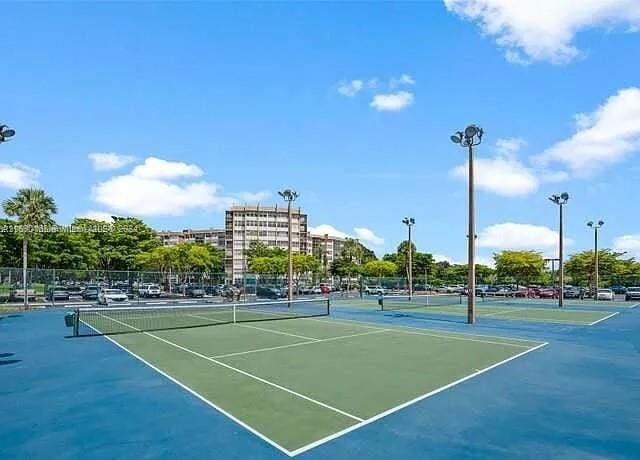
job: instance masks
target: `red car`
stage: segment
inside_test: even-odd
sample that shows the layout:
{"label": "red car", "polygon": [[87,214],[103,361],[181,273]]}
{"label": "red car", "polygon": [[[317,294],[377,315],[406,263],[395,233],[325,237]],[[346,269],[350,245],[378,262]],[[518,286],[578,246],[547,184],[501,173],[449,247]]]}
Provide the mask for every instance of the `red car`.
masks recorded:
{"label": "red car", "polygon": [[558,297],[558,293],[557,290],[553,289],[540,289],[538,292],[538,297],[541,298],[554,299]]}

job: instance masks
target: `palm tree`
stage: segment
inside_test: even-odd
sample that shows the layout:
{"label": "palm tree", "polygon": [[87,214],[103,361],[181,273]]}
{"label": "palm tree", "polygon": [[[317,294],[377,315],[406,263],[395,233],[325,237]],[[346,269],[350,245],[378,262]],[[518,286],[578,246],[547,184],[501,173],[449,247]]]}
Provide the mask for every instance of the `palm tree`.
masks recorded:
{"label": "palm tree", "polygon": [[53,222],[51,215],[57,213],[57,208],[53,198],[47,196],[43,189],[27,188],[18,191],[15,197],[5,200],[2,205],[4,211],[7,216],[13,217],[17,217],[18,223],[22,228],[21,232],[23,240],[23,273],[24,307],[28,308],[27,271],[27,254],[28,240],[31,233],[38,227],[52,224]]}

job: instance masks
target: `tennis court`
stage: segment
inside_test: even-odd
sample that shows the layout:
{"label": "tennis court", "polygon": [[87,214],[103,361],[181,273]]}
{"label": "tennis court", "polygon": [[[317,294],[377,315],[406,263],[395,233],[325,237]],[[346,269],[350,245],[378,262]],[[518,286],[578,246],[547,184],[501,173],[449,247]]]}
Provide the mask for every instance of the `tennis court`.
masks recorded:
{"label": "tennis court", "polygon": [[[223,306],[199,306],[145,309],[89,309],[79,311],[80,335],[86,327],[96,333],[107,333],[106,338],[205,402],[288,455],[299,454],[455,385],[461,383],[546,345],[542,342],[404,327],[395,327],[336,320],[327,316],[327,299]],[[99,338],[81,338],[75,340],[103,340]]]}
{"label": "tennis court", "polygon": [[[618,314],[605,311],[578,309],[573,310],[565,308],[534,307],[524,303],[514,302],[500,298],[484,299],[478,298],[476,305],[476,314],[479,319],[486,318],[510,320],[543,322],[590,326],[597,324]],[[466,297],[457,295],[443,294],[445,295],[418,295],[411,298],[407,296],[386,296],[383,300],[383,310],[391,312],[395,311],[410,310],[417,313],[443,315],[466,316],[467,312]],[[356,298],[335,303],[340,305],[380,309],[377,298]]]}

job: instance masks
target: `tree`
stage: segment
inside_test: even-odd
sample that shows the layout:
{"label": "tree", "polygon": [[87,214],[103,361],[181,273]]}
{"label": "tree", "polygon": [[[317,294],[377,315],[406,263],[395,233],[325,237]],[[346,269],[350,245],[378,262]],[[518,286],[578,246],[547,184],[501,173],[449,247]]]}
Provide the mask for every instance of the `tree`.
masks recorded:
{"label": "tree", "polygon": [[296,284],[299,288],[300,284],[299,282],[302,275],[309,273],[315,274],[321,271],[321,266],[320,261],[311,255],[305,254],[294,254],[292,258],[293,270],[295,276]]}
{"label": "tree", "polygon": [[3,209],[6,215],[12,217],[16,217],[21,227],[22,242],[23,252],[23,274],[24,304],[26,309],[28,303],[28,290],[27,275],[28,253],[28,241],[37,228],[51,225],[53,222],[51,215],[57,213],[57,208],[54,199],[45,194],[44,190],[32,188],[26,188],[18,191],[15,197],[6,200],[3,204]]}
{"label": "tree", "polygon": [[0,219],[0,266],[5,267],[12,267],[18,265],[20,259],[21,247],[21,242],[14,230],[15,228],[16,222],[6,219]]}
{"label": "tree", "polygon": [[397,272],[398,268],[394,262],[383,260],[374,260],[366,263],[362,268],[362,273],[366,276],[378,277],[378,284],[380,284],[380,278],[393,276]]}
{"label": "tree", "polygon": [[541,278],[544,272],[545,266],[544,259],[540,252],[532,251],[512,251],[506,250],[494,255],[496,270],[498,277],[504,280],[509,278],[518,284],[522,283],[525,284],[535,282]]}
{"label": "tree", "polygon": [[[640,264],[632,258],[622,259],[623,253],[615,252],[608,249],[598,250],[598,260],[599,272],[602,277],[611,284],[617,283],[626,284],[631,283],[638,279],[638,275],[640,272]],[[572,284],[583,286],[591,284],[595,284],[595,262],[594,251],[583,251],[578,253],[571,255],[565,264],[565,272],[570,279]]]}

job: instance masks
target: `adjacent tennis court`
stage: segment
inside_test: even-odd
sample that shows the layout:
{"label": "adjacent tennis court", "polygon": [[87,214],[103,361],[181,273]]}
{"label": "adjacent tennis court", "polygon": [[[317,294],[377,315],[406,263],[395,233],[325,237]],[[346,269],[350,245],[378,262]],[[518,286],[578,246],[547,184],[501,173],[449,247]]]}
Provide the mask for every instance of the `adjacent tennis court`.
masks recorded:
{"label": "adjacent tennis court", "polygon": [[[483,299],[479,298],[476,304],[476,314],[479,319],[488,318],[510,320],[531,321],[591,326],[617,315],[617,311],[613,313],[594,310],[540,307],[532,307],[525,303],[513,303],[503,299]],[[442,315],[467,316],[466,296],[444,294],[442,295],[416,295],[411,298],[400,295],[384,296],[382,310],[387,311],[394,311],[409,310],[419,313]],[[381,309],[377,298],[365,297],[336,301],[336,305]]]}
{"label": "adjacent tennis court", "polygon": [[[143,309],[87,309],[76,311],[80,323],[78,332],[106,333],[109,340],[266,441],[289,455],[296,455],[524,355],[547,344],[542,342],[404,327],[393,327],[336,320],[326,316],[327,300],[219,306],[201,306]],[[98,338],[81,338],[75,340],[102,340]]]}

